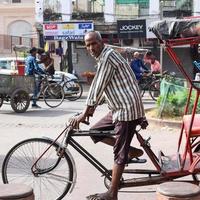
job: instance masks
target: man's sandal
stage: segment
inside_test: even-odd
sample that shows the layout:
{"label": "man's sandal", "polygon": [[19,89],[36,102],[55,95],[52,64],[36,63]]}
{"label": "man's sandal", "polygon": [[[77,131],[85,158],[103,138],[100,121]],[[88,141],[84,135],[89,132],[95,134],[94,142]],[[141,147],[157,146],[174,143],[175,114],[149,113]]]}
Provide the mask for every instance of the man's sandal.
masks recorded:
{"label": "man's sandal", "polygon": [[88,200],[112,200],[109,198],[110,199],[103,197],[98,196],[101,194],[92,194],[94,195],[90,195],[85,198]]}
{"label": "man's sandal", "polygon": [[92,194],[94,195],[90,195],[85,198],[88,200],[100,200],[97,195],[99,194]]}
{"label": "man's sandal", "polygon": [[131,158],[129,159],[127,164],[138,163],[142,163],[140,164],[145,163],[148,161],[145,159],[141,159],[137,157],[133,158]]}

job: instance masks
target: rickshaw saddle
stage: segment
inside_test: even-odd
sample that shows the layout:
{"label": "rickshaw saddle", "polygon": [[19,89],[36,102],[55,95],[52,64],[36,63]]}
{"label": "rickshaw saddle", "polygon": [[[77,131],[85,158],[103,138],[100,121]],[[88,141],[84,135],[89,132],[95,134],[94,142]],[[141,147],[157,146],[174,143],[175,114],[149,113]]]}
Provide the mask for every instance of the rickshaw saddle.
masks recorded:
{"label": "rickshaw saddle", "polygon": [[190,136],[191,137],[193,137],[200,136],[200,114],[195,114],[194,119],[191,130],[191,132],[189,133],[190,126],[192,117],[191,115],[184,115],[183,118],[184,127],[186,134],[190,134]]}

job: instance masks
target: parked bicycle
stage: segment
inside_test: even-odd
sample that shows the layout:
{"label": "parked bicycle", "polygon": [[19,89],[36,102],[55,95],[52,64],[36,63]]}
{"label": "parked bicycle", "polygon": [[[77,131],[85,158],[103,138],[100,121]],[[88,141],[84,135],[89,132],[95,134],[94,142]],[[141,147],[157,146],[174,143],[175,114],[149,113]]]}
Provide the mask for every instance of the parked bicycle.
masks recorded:
{"label": "parked bicycle", "polygon": [[160,94],[160,87],[162,79],[165,78],[166,80],[170,80],[172,82],[176,77],[176,76],[175,72],[170,72],[170,73],[166,70],[161,74],[157,74],[149,73],[145,74],[139,82],[138,84],[141,92],[141,96],[143,97],[146,91],[148,91],[151,97],[154,101],[158,101],[157,100]]}
{"label": "parked bicycle", "polygon": [[67,76],[64,74],[60,74],[58,75],[54,75],[54,76],[53,80],[57,83],[61,85],[64,91],[65,97],[66,99],[70,101],[74,101],[80,98],[81,98],[83,91],[83,87],[78,78],[71,74],[70,75],[72,76]]}
{"label": "parked bicycle", "polygon": [[141,92],[141,94],[142,98],[147,90],[149,93],[149,94],[154,101],[156,101],[160,93],[160,80],[159,80],[161,76],[160,74],[145,73],[142,78],[139,82],[138,84]]}
{"label": "parked bicycle", "polygon": [[47,75],[42,75],[41,84],[40,90],[36,98],[39,100],[40,98],[44,98],[43,99],[47,106],[48,106],[52,108],[59,107],[57,106],[61,105],[64,100],[65,95],[64,92],[63,87],[59,84],[53,81],[53,79]]}

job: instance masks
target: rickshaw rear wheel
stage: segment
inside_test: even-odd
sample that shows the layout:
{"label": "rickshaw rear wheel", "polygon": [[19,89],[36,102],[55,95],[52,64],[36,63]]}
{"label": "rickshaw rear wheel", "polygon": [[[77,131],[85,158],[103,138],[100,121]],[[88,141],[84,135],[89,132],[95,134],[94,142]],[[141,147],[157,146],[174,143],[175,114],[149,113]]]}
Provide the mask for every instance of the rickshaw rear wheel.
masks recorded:
{"label": "rickshaw rear wheel", "polygon": [[17,113],[21,113],[25,112],[28,108],[30,104],[30,99],[29,94],[25,91],[21,89],[18,89],[14,91],[11,96],[10,103],[13,110]]}

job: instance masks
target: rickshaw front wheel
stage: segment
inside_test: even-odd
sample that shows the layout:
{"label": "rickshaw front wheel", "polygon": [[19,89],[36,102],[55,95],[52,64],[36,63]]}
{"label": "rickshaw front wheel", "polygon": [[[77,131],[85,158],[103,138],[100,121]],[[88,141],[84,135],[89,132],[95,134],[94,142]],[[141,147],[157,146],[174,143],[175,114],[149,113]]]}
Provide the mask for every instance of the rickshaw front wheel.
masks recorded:
{"label": "rickshaw front wheel", "polygon": [[14,91],[11,96],[10,103],[13,110],[17,113],[21,113],[25,112],[28,108],[30,104],[30,99],[29,94],[25,91],[21,89],[18,89]]}

